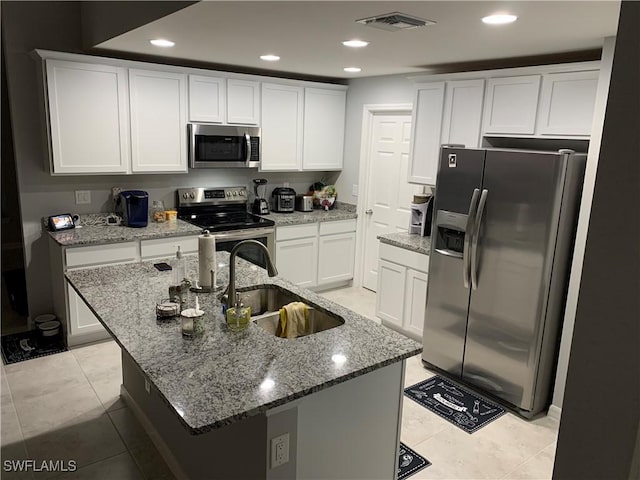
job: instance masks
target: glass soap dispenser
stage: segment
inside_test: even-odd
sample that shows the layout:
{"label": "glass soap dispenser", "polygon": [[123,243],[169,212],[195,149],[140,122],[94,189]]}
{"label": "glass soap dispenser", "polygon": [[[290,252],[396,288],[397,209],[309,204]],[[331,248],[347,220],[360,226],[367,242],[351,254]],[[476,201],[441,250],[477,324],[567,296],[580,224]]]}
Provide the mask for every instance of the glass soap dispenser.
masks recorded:
{"label": "glass soap dispenser", "polygon": [[177,245],[176,257],[175,258],[172,265],[172,268],[174,272],[174,285],[179,286],[186,278],[186,260],[183,256],[180,245]]}
{"label": "glass soap dispenser", "polygon": [[251,315],[251,311],[250,307],[245,307],[240,301],[239,293],[237,295],[233,307],[226,308],[226,319],[227,325],[230,330],[235,332],[244,330],[248,327]]}

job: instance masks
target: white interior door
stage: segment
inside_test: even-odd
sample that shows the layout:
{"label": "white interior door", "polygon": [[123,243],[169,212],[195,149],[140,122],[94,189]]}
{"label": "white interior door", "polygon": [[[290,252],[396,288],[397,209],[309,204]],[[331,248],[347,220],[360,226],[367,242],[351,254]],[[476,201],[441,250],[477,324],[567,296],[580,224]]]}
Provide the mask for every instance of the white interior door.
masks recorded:
{"label": "white interior door", "polygon": [[396,232],[407,232],[410,221],[410,205],[414,193],[422,192],[422,186],[407,183],[411,127],[411,114],[374,114],[372,125],[371,142],[369,147],[368,170],[365,199],[366,211],[364,222],[364,234],[363,287],[375,291],[377,287],[378,251],[378,235]]}

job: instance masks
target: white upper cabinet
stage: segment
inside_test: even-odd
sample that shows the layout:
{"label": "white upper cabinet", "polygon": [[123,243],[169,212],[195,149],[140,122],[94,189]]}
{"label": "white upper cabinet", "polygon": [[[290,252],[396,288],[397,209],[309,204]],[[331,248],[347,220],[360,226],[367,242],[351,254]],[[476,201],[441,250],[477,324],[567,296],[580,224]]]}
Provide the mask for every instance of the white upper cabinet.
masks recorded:
{"label": "white upper cabinet", "polygon": [[301,169],[302,163],[303,117],[303,104],[304,88],[285,85],[262,83],[261,159],[260,170],[265,171],[296,171]]}
{"label": "white upper cabinet", "polygon": [[303,170],[341,170],[343,166],[343,156],[345,121],[346,92],[342,90],[336,90],[312,88],[305,88],[304,107]]}
{"label": "white upper cabinet", "polygon": [[477,148],[480,144],[480,138],[484,92],[484,79],[477,80],[464,80],[447,82],[445,91],[444,110],[442,128],[442,144],[461,144],[468,148]]}
{"label": "white upper cabinet", "polygon": [[162,173],[167,172],[187,172],[186,132],[187,82],[186,75],[155,71],[129,69],[131,116],[132,172]]}
{"label": "white upper cabinet", "polygon": [[559,73],[551,73],[544,76],[542,85],[539,116],[538,121],[538,133],[545,135],[590,135],[599,74],[598,70],[577,72]]}
{"label": "white upper cabinet", "polygon": [[444,81],[435,83],[423,84],[417,87],[412,119],[413,129],[411,140],[411,153],[409,163],[408,183],[435,185],[438,166],[439,152],[441,141],[441,132],[445,85]]}
{"label": "white upper cabinet", "polygon": [[534,135],[541,75],[527,75],[514,77],[490,78],[487,82],[487,98],[484,116],[484,132],[488,134],[523,134]]}
{"label": "white upper cabinet", "polygon": [[118,67],[48,59],[46,62],[47,90],[51,143],[51,174],[62,174],[128,173],[130,161],[128,100],[126,78],[126,69]]}
{"label": "white upper cabinet", "polygon": [[260,86],[259,82],[234,79],[227,79],[227,123],[232,124],[258,125],[260,122]]}
{"label": "white upper cabinet", "polygon": [[194,122],[221,123],[225,123],[226,107],[226,84],[225,79],[213,77],[194,75],[189,75],[189,121]]}

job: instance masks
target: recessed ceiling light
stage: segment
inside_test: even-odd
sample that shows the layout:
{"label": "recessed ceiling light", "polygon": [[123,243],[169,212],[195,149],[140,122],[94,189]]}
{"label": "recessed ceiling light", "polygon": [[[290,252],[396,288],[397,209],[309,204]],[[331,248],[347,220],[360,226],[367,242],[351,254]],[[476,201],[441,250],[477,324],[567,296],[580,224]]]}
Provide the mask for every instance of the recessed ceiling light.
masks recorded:
{"label": "recessed ceiling light", "polygon": [[349,47],[358,48],[368,46],[369,42],[361,40],[354,39],[352,40],[344,41],[341,43],[345,46]]}
{"label": "recessed ceiling light", "polygon": [[345,67],[343,70],[346,72],[353,73],[357,73],[361,71],[361,68],[359,67]]}
{"label": "recessed ceiling light", "polygon": [[150,40],[150,43],[155,46],[162,47],[173,47],[175,44],[175,42],[165,39],[152,39],[154,40]]}
{"label": "recessed ceiling light", "polygon": [[261,60],[268,61],[279,61],[280,59],[280,57],[276,55],[271,54],[267,54],[265,55],[261,55],[260,58]]}
{"label": "recessed ceiling light", "polygon": [[506,14],[497,14],[493,15],[490,15],[482,18],[482,22],[489,24],[507,24],[516,21],[518,17],[516,15]]}

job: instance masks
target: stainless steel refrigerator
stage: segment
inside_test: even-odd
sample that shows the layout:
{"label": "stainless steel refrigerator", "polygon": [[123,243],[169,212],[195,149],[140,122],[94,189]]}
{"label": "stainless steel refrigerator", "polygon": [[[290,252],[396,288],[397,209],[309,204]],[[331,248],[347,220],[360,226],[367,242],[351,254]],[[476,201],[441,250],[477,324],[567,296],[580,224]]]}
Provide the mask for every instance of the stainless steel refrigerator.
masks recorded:
{"label": "stainless steel refrigerator", "polygon": [[532,416],[547,407],[554,376],[560,327],[562,320],[586,157],[569,150],[546,152],[521,150],[448,148],[442,147],[436,189],[425,319],[423,361],[506,402],[525,416]]}

